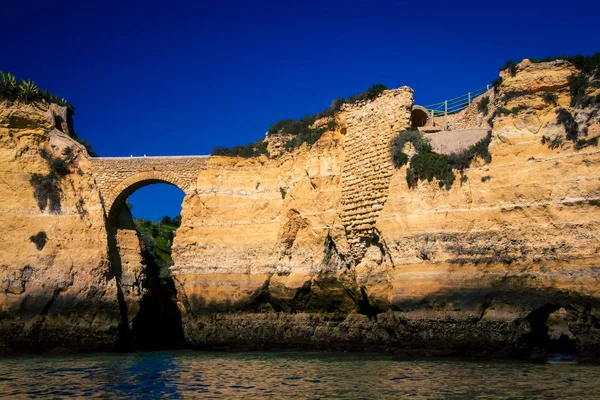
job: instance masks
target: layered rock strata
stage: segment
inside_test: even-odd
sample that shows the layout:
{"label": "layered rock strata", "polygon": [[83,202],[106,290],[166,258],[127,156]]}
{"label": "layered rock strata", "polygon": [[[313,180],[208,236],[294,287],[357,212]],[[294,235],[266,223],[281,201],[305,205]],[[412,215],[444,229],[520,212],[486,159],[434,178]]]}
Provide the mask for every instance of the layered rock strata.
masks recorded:
{"label": "layered rock strata", "polygon": [[[175,285],[177,309],[170,306],[175,292],[153,275],[126,208],[115,209],[109,219],[95,169],[83,150],[64,133],[64,111],[54,106],[3,105],[0,110],[0,225],[4,233],[0,256],[0,345],[5,349],[113,349],[119,341],[151,343],[152,335],[136,333],[136,327],[147,332],[160,324],[179,325],[160,338],[178,341],[182,330],[189,345],[200,348],[214,346],[368,349],[441,354],[539,354],[545,351],[575,351],[582,355],[597,356],[600,343],[600,235],[600,151],[596,145],[600,131],[597,79],[564,61],[536,64],[525,61],[510,71],[501,72],[502,81],[490,97],[488,113],[478,111],[478,98],[463,114],[461,122],[481,130],[459,146],[450,146],[443,137],[431,139],[443,151],[461,151],[485,133],[491,122],[490,164],[476,158],[447,191],[434,180],[409,189],[406,178],[407,166],[393,170],[388,145],[395,133],[409,127],[413,93],[408,87],[386,92],[371,101],[346,106],[336,116],[336,128],[325,133],[314,145],[287,152],[278,147],[279,157],[247,159],[214,156],[204,162],[187,190],[182,209],[182,224],[174,238],[172,276]],[[165,180],[177,184],[177,171],[166,171]],[[573,79],[589,84],[573,91]],[[143,183],[159,180],[153,172]],[[160,310],[169,314],[151,319]],[[127,190],[142,182],[134,179]]]}
{"label": "layered rock strata", "polygon": [[113,350],[118,347],[131,348],[136,338],[131,326],[140,309],[140,303],[146,294],[142,248],[128,209],[121,209],[111,223],[107,220],[101,193],[94,176],[94,167],[84,147],[70,137],[67,110],[54,104],[38,103],[31,105],[0,102],[0,225],[2,229],[2,245],[0,249],[0,322],[0,354],[22,351],[45,351],[49,350],[76,351]]}
{"label": "layered rock strata", "polygon": [[0,352],[62,347],[76,350],[113,349],[120,316],[115,283],[107,280],[111,270],[108,260],[106,242],[107,237],[100,195],[89,172],[90,164],[84,149],[66,135],[65,110],[55,106],[4,104],[0,105],[0,220],[2,243],[0,249]]}
{"label": "layered rock strata", "polygon": [[[477,158],[449,190],[439,188],[436,181],[408,189],[405,168],[391,170],[385,142],[407,125],[412,100],[407,89],[386,94],[373,102],[345,109],[337,116],[338,129],[325,135],[311,150],[303,149],[275,160],[251,160],[213,159],[210,167],[198,177],[198,194],[186,197],[183,209],[183,228],[178,231],[174,249],[174,274],[178,283],[187,340],[196,345],[300,346],[349,348],[424,349],[438,353],[473,352],[527,353],[536,348],[557,351],[596,352],[600,335],[598,330],[599,260],[598,235],[600,180],[598,147],[576,148],[571,141],[552,149],[541,137],[567,134],[557,119],[556,107],[570,107],[569,77],[578,72],[571,64],[563,62],[532,64],[524,61],[513,76],[506,71],[486,115],[476,112],[477,102],[466,112],[477,127],[483,126],[497,107],[519,107],[508,115],[500,113],[495,118],[490,150],[492,162],[487,164]],[[586,132],[596,132],[597,121],[590,118]],[[545,92],[557,96],[557,104],[543,100]]]}

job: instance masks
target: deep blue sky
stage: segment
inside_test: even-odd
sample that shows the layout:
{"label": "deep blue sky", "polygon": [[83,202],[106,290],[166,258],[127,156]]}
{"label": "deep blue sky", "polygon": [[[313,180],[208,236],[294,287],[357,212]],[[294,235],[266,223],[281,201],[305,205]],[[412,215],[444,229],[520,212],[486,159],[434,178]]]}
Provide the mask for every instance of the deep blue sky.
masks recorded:
{"label": "deep blue sky", "polygon": [[[0,67],[68,99],[76,107],[75,128],[103,156],[209,154],[215,146],[245,144],[262,137],[271,124],[282,118],[296,118],[325,109],[335,97],[345,97],[363,91],[376,82],[395,88],[407,84],[414,89],[417,104],[437,102],[484,86],[496,77],[505,60],[561,54],[588,54],[600,51],[600,4],[595,1],[494,1],[461,2],[409,1],[214,1],[176,2],[80,1],[56,2],[19,0],[2,3]],[[177,189],[165,190],[159,185],[142,189],[132,196],[135,214],[152,218],[178,213],[181,196]]]}

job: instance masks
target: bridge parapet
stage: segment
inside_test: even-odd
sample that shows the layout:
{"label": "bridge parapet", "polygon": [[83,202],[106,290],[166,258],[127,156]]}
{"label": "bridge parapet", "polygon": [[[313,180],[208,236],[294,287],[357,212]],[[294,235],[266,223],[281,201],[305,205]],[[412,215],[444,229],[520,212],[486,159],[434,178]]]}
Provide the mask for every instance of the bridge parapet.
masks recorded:
{"label": "bridge parapet", "polygon": [[106,157],[90,158],[93,167],[92,171],[101,194],[107,215],[111,213],[111,209],[115,203],[123,201],[137,189],[152,183],[167,183],[177,186],[187,194],[195,191],[196,177],[199,171],[206,169],[209,156],[161,156],[159,157]]}

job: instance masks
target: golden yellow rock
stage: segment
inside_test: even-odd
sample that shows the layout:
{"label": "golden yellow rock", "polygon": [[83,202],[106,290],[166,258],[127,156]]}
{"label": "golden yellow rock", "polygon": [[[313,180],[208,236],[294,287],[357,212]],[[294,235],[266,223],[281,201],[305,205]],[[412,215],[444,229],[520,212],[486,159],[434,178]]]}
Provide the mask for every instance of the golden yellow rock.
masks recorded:
{"label": "golden yellow rock", "polygon": [[[72,348],[111,348],[119,338],[142,342],[140,329],[151,330],[147,316],[162,307],[183,330],[190,345],[310,346],[317,348],[427,349],[438,353],[465,349],[506,353],[532,349],[542,343],[567,341],[581,352],[598,350],[600,332],[592,321],[599,318],[600,278],[600,150],[596,145],[600,124],[592,105],[571,97],[570,80],[581,73],[568,62],[532,63],[526,60],[511,70],[503,71],[500,87],[485,94],[490,100],[488,115],[478,109],[481,98],[450,119],[450,126],[473,130],[429,134],[433,148],[443,154],[463,150],[487,135],[488,120],[493,126],[489,148],[491,163],[485,154],[475,158],[447,190],[434,179],[407,186],[407,167],[393,168],[389,146],[394,135],[410,126],[413,90],[406,87],[385,92],[372,100],[346,105],[335,116],[336,128],[323,134],[315,144],[286,152],[284,148],[286,137],[267,137],[272,156],[254,158],[212,157],[190,173],[182,210],[182,224],[174,237],[172,275],[178,293],[165,291],[160,301],[154,298],[159,283],[149,283],[147,257],[125,208],[106,219],[102,194],[85,151],[60,130],[69,128],[55,122],[64,111],[55,106],[4,105],[0,107],[0,229],[4,232],[0,268],[1,345],[46,348],[72,342]],[[37,190],[44,181],[56,190],[43,195]],[[68,169],[56,172],[55,158]],[[314,126],[332,126],[325,118]],[[589,87],[585,96],[598,96]],[[176,171],[162,171],[172,179]],[[170,307],[171,295],[179,308]],[[157,177],[148,170],[148,182]]]}

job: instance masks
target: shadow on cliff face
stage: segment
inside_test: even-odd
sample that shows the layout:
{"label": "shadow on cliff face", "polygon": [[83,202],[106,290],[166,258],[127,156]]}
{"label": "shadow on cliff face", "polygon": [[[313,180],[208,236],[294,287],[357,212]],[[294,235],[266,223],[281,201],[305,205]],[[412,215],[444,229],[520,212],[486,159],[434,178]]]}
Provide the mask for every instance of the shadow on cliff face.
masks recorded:
{"label": "shadow on cliff face", "polygon": [[129,315],[127,303],[123,289],[123,268],[117,235],[117,229],[136,230],[130,211],[127,207],[122,206],[116,215],[112,215],[107,221],[108,250],[111,266],[111,274],[116,280],[117,294],[121,317],[116,344],[116,348],[121,351],[174,349],[185,347],[185,341],[180,312],[176,304],[177,293],[172,277],[161,278],[159,268],[137,233],[142,251],[141,256],[145,267],[134,284],[139,289],[146,291],[139,303],[139,312],[133,317]]}
{"label": "shadow on cliff face", "polygon": [[117,298],[120,314],[120,319],[117,331],[117,335],[115,347],[119,350],[125,350],[133,348],[133,337],[128,323],[129,319],[127,306],[122,288],[122,264],[117,242],[116,233],[117,229],[107,223],[107,233],[108,253],[110,266],[110,270],[106,279],[115,279],[117,294]]}
{"label": "shadow on cliff face", "polygon": [[512,347],[523,355],[530,355],[534,358],[543,358],[548,354],[577,354],[592,358],[600,357],[597,348],[593,348],[600,338],[600,319],[597,313],[600,308],[600,299],[571,293],[553,288],[533,288],[518,278],[504,280],[494,288],[458,288],[430,295],[421,299],[402,300],[397,298],[392,305],[392,310],[407,313],[415,311],[429,310],[433,312],[472,312],[474,317],[470,320],[474,327],[486,322],[485,315],[489,312],[507,310],[521,314],[524,317],[506,323],[515,327],[523,323],[528,327],[527,331],[517,336]]}
{"label": "shadow on cliff face", "polygon": [[132,331],[136,348],[144,350],[177,349],[185,346],[185,342],[182,324],[181,315],[176,303],[177,293],[172,277],[161,278],[159,268],[154,261],[151,255],[147,250],[143,250],[142,255],[146,265],[142,287],[147,290],[140,303],[140,310],[132,321]]}

